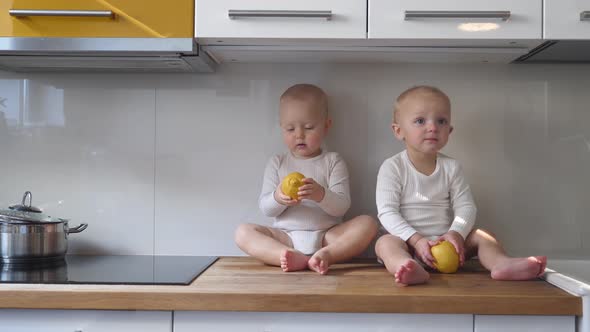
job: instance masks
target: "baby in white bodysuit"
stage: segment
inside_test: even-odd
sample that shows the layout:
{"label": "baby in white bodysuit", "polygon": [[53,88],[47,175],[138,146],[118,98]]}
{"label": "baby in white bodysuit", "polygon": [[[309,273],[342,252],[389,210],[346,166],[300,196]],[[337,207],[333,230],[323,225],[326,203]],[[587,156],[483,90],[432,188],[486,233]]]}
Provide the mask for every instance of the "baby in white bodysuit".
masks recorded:
{"label": "baby in white bodysuit", "polygon": [[[362,215],[343,223],[342,218],[350,206],[349,179],[347,168],[345,163],[338,153],[324,151],[321,146],[324,138],[332,124],[328,111],[327,95],[319,87],[309,84],[297,84],[286,90],[280,98],[280,125],[284,142],[289,151],[272,157],[266,166],[259,204],[261,210],[265,215],[276,219],[271,227],[254,224],[243,224],[238,227],[235,234],[235,241],[244,252],[270,265],[280,266],[286,272],[310,269],[322,274],[326,274],[331,264],[349,259],[360,254],[366,249],[377,233],[377,223],[372,217]],[[282,179],[291,172],[298,172],[304,174],[303,185],[299,187],[297,199],[293,199],[282,192],[280,186]]]}
{"label": "baby in white bodysuit", "polygon": [[474,228],[476,209],[472,195],[459,163],[455,160],[439,152],[446,144],[453,129],[451,125],[451,105],[449,97],[437,88],[429,86],[418,86],[406,90],[397,98],[394,109],[392,129],[395,137],[405,143],[406,149],[383,162],[378,174],[376,190],[376,199],[379,221],[389,233],[380,237],[375,246],[376,254],[400,286],[424,283],[429,279],[429,274],[419,262],[433,268],[435,260],[431,253],[431,247],[440,241],[447,240],[456,248],[461,266],[466,258],[477,255],[482,265],[491,271],[491,277],[500,280],[524,280],[536,278],[544,272],[546,264],[546,256],[509,257],[492,234],[488,231]]}

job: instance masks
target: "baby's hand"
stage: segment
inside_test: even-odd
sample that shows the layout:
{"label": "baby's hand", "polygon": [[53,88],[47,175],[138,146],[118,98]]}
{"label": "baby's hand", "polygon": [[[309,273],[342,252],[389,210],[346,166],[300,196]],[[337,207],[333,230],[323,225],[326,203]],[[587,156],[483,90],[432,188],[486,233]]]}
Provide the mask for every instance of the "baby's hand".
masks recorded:
{"label": "baby's hand", "polygon": [[415,243],[414,248],[416,255],[426,264],[431,268],[435,269],[434,262],[435,260],[431,252],[431,246],[437,243],[431,240],[430,242],[427,237],[423,237]]}
{"label": "baby's hand", "polygon": [[324,197],[325,193],[325,189],[320,185],[312,178],[305,178],[301,181],[305,184],[299,187],[298,195],[299,199],[309,199],[318,202],[322,201]]}
{"label": "baby's hand", "polygon": [[463,238],[458,232],[454,231],[448,231],[448,232],[444,234],[437,239],[437,242],[441,242],[441,241],[445,240],[451,243],[455,248],[459,256],[460,262],[460,266],[463,266],[464,262],[464,240]]}
{"label": "baby's hand", "polygon": [[281,185],[279,184],[274,193],[274,199],[280,204],[288,206],[292,206],[296,205],[300,203],[300,199],[293,199],[289,196],[284,194],[281,189]]}

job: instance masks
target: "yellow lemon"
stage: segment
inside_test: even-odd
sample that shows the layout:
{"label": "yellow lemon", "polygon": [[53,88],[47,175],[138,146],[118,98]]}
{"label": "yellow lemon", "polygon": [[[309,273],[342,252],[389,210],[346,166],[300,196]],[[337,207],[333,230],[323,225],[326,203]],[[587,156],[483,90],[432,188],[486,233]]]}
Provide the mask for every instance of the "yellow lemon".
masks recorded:
{"label": "yellow lemon", "polygon": [[434,264],[438,271],[445,273],[455,273],[459,266],[459,256],[456,251],[454,247],[449,241],[444,241],[431,247],[431,252],[436,261]]}
{"label": "yellow lemon", "polygon": [[298,195],[299,187],[303,185],[302,179],[306,177],[298,172],[293,172],[284,177],[281,184],[281,189],[284,194],[291,197],[293,199],[298,199]]}

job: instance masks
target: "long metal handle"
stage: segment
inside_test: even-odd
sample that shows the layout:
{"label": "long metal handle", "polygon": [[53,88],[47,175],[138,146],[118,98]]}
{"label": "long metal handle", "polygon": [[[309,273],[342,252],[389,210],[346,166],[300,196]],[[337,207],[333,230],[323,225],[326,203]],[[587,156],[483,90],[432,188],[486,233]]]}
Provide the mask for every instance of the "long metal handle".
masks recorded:
{"label": "long metal handle", "polygon": [[17,17],[42,16],[48,16],[87,17],[113,17],[113,12],[109,10],[48,10],[26,9],[9,9],[9,15]]}
{"label": "long metal handle", "polygon": [[267,18],[272,17],[301,18],[322,18],[328,20],[332,20],[332,11],[310,11],[288,10],[230,10],[228,11],[228,15],[230,19],[253,17],[263,17]]}
{"label": "long metal handle", "polygon": [[590,11],[582,11],[580,14],[580,21],[590,21]]}
{"label": "long metal handle", "polygon": [[405,11],[405,20],[409,20],[419,18],[474,18],[478,19],[481,18],[500,19],[504,21],[508,20],[511,15],[511,11]]}
{"label": "long metal handle", "polygon": [[68,234],[75,233],[79,233],[85,230],[88,226],[88,224],[82,223],[79,226],[71,228],[69,228],[67,232]]}

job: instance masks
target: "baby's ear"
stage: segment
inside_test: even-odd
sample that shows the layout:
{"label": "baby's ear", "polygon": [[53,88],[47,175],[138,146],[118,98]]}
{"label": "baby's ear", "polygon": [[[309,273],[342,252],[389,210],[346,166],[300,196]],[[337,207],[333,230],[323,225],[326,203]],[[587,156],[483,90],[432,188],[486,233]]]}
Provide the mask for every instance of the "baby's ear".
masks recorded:
{"label": "baby's ear", "polygon": [[449,130],[449,134],[453,132],[454,127],[452,126],[450,126]]}
{"label": "baby's ear", "polygon": [[399,125],[398,124],[394,122],[391,126],[393,134],[394,134],[397,139],[402,140],[403,140],[403,137],[401,133],[401,129]]}
{"label": "baby's ear", "polygon": [[332,119],[331,118],[327,118],[325,121],[325,128],[326,132],[329,128],[331,128],[332,123]]}

